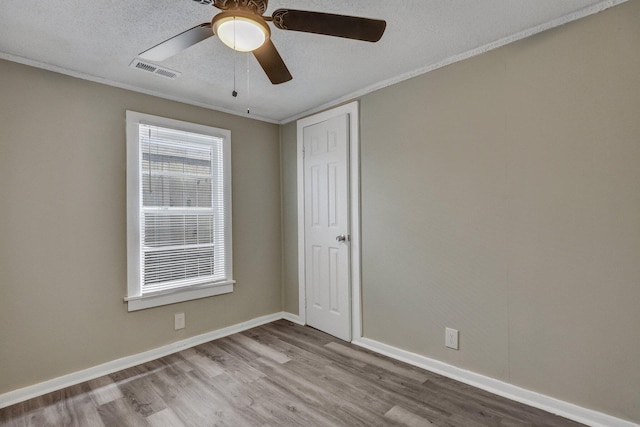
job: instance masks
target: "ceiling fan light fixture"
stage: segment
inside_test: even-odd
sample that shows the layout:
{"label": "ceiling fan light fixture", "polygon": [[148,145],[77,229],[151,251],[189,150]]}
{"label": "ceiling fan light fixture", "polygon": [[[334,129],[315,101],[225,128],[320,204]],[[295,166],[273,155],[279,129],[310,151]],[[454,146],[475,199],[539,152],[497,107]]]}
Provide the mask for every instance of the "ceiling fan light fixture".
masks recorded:
{"label": "ceiling fan light fixture", "polygon": [[151,61],[162,61],[216,34],[228,47],[238,51],[251,52],[273,85],[289,82],[292,78],[291,74],[274,44],[270,39],[271,31],[268,22],[278,29],[323,35],[370,42],[378,42],[386,29],[386,21],[382,20],[320,12],[290,9],[277,9],[269,16],[265,16],[268,0],[198,0],[212,4],[222,11],[213,17],[212,21],[198,25],[164,41],[140,53],[139,58]]}
{"label": "ceiling fan light fixture", "polygon": [[215,16],[212,22],[214,32],[224,44],[233,49],[242,52],[249,52],[261,47],[270,36],[270,30],[266,22],[260,16],[250,13],[244,13],[237,10],[232,12],[222,12]]}

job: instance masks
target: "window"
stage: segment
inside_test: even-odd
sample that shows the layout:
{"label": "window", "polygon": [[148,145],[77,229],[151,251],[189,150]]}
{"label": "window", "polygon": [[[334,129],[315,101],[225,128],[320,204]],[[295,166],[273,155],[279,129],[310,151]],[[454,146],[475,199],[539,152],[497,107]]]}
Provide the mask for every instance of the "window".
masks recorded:
{"label": "window", "polygon": [[128,295],[125,299],[130,311],[231,292],[233,290],[231,245],[230,131],[127,111],[127,227]]}

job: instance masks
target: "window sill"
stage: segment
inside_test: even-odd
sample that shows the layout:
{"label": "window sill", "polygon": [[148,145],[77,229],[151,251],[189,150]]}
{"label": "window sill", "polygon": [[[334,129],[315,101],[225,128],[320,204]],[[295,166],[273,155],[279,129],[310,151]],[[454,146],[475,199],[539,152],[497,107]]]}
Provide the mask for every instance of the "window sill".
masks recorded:
{"label": "window sill", "polygon": [[234,285],[235,281],[228,281],[209,285],[172,290],[172,291],[146,295],[142,296],[136,296],[126,297],[125,300],[128,304],[128,311],[130,312],[165,305],[202,298],[229,293],[233,292]]}

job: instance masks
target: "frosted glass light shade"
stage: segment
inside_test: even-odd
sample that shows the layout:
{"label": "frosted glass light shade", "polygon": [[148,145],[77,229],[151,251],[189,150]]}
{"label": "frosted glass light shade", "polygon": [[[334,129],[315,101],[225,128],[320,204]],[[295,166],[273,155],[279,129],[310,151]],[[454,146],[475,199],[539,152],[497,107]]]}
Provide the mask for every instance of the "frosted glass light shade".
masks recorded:
{"label": "frosted glass light shade", "polygon": [[225,16],[218,19],[214,19],[213,24],[215,34],[219,37],[221,41],[229,47],[238,51],[245,52],[253,51],[263,45],[269,36],[270,31],[266,23],[247,17],[234,15],[236,16]]}

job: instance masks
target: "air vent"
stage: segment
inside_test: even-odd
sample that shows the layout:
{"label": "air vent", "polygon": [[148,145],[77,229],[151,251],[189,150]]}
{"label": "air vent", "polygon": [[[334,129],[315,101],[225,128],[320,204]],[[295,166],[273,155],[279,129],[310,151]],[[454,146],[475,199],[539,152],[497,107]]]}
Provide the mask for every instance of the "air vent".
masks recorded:
{"label": "air vent", "polygon": [[140,62],[139,62],[134,66],[137,68],[141,69],[145,71],[154,72],[157,70],[157,67],[152,66],[152,65]]}
{"label": "air vent", "polygon": [[168,77],[166,78],[174,79],[177,77],[177,73],[166,69],[160,69],[162,68],[155,70],[155,73],[161,76]]}
{"label": "air vent", "polygon": [[138,59],[134,59],[130,66],[130,67],[145,71],[163,77],[171,79],[176,79],[182,73],[172,70],[150,63],[142,61]]}

